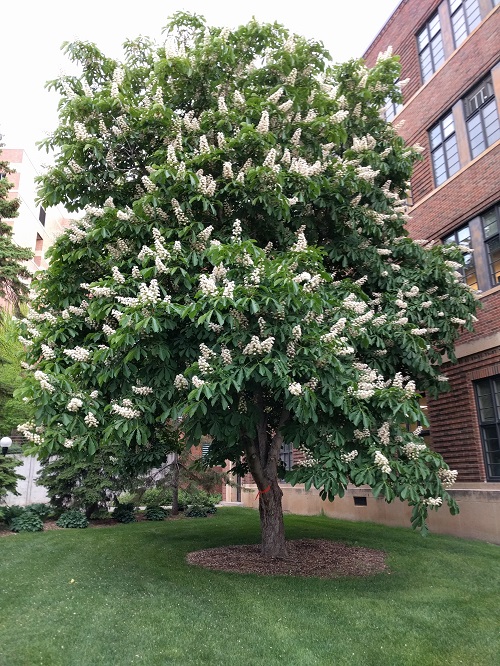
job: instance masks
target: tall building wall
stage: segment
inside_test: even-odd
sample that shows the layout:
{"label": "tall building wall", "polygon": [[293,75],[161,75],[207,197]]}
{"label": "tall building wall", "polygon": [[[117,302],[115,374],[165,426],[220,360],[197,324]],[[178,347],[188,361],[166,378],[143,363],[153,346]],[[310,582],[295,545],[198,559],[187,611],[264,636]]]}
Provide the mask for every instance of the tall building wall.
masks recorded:
{"label": "tall building wall", "polygon": [[[392,122],[408,143],[418,143],[425,148],[422,161],[416,165],[411,183],[412,207],[408,227],[411,237],[445,242],[452,236],[464,239],[475,251],[464,279],[477,288],[481,306],[474,332],[462,334],[456,348],[458,364],[445,363],[443,370],[450,380],[450,392],[428,404],[433,446],[443,454],[448,463],[459,471],[459,480],[463,482],[500,482],[500,395],[495,396],[495,390],[500,391],[500,206],[500,15],[500,0],[403,0],[365,53],[366,64],[373,65],[379,52],[392,46],[401,63],[401,80],[411,79],[403,90],[403,104]],[[432,38],[436,45],[436,64],[429,57]],[[489,397],[479,396],[481,391],[490,391]],[[491,410],[485,412],[485,404],[489,399]],[[484,134],[484,145],[477,143]]]}
{"label": "tall building wall", "polygon": [[9,192],[9,196],[20,200],[18,216],[11,221],[13,232],[13,242],[34,252],[34,258],[27,264],[31,273],[47,267],[45,253],[68,223],[64,210],[57,207],[46,209],[36,203],[36,178],[39,174],[28,154],[22,149],[4,148],[0,153],[0,158],[8,163],[16,172],[7,176],[14,186]]}

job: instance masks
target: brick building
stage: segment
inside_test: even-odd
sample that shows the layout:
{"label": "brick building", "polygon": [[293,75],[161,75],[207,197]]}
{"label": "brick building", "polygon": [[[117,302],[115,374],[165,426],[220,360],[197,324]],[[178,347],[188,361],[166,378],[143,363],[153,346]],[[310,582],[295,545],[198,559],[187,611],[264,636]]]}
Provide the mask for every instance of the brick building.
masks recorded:
{"label": "brick building", "polygon": [[[408,227],[412,237],[447,242],[453,240],[469,246],[475,251],[468,256],[463,279],[479,292],[482,306],[475,332],[463,334],[456,348],[457,365],[445,364],[442,371],[450,378],[451,391],[428,405],[432,446],[444,456],[450,467],[459,470],[459,482],[453,492],[461,508],[461,515],[452,517],[444,510],[430,517],[430,526],[437,531],[500,542],[500,122],[500,0],[402,0],[364,55],[367,66],[373,66],[379,53],[391,46],[401,61],[401,81],[410,79],[402,89],[403,105],[389,103],[383,111],[387,120],[393,122],[408,144],[418,143],[425,148],[424,159],[416,165],[411,183],[412,217]],[[372,497],[369,489],[350,489],[344,499],[323,503],[314,491],[284,486],[284,508],[294,512],[311,514],[321,511],[333,516],[407,526],[409,513],[402,503],[388,505]],[[242,494],[245,504],[256,506],[248,494]]]}
{"label": "brick building", "polygon": [[411,184],[412,206],[409,230],[413,237],[459,242],[470,246],[475,253],[468,255],[464,278],[470,286],[479,290],[482,307],[475,332],[462,335],[456,349],[458,364],[444,366],[444,372],[451,380],[451,392],[429,403],[432,442],[435,449],[442,453],[451,467],[458,469],[461,483],[500,482],[500,132],[499,111],[500,89],[500,0],[403,0],[365,53],[366,64],[373,65],[379,51],[391,46],[401,59],[401,80],[409,78],[409,84],[403,88],[403,106],[388,105],[385,111],[408,143],[419,143],[425,148],[424,160],[416,165]]}

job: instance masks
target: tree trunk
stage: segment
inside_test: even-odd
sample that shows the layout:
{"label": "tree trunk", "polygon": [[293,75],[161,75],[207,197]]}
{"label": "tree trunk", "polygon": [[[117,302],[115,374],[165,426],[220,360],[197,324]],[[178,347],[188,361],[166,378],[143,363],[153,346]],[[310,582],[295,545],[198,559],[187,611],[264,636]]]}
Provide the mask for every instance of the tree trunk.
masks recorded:
{"label": "tree trunk", "polygon": [[284,558],[287,556],[282,506],[282,497],[283,493],[278,483],[277,474],[274,479],[270,480],[269,487],[269,491],[265,489],[259,492],[259,507],[261,530],[261,552],[264,558]]}
{"label": "tree trunk", "polygon": [[92,505],[86,507],[85,512],[86,518],[89,519],[94,512],[98,510],[99,506],[98,502],[95,502],[91,504]]}
{"label": "tree trunk", "polygon": [[179,490],[179,474],[178,455],[176,452],[174,455],[174,460],[172,464],[172,504],[171,515],[176,516],[179,512],[178,500]]}
{"label": "tree trunk", "polygon": [[266,558],[287,558],[282,505],[282,499],[283,493],[278,482],[278,463],[280,459],[280,450],[283,443],[281,428],[286,422],[289,417],[289,412],[283,408],[279,423],[274,427],[269,427],[262,393],[258,392],[256,404],[261,416],[257,425],[256,438],[243,434],[243,443],[249,468],[258,488],[260,521],[261,525],[261,555]]}

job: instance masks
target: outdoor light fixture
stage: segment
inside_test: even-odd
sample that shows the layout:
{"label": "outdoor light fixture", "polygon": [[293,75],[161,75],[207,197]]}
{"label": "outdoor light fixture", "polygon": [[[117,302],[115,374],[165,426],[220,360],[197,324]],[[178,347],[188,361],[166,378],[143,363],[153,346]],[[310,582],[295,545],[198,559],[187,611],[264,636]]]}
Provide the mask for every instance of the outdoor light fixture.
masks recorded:
{"label": "outdoor light fixture", "polygon": [[2,448],[2,454],[5,456],[8,452],[8,450],[12,444],[12,440],[10,437],[6,436],[7,437],[2,437],[0,440],[0,445]]}

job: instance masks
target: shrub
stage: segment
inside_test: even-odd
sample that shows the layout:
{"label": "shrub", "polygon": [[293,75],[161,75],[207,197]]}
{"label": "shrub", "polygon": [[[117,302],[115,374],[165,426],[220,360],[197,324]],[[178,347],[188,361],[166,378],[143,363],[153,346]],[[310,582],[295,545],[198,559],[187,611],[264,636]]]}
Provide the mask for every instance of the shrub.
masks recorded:
{"label": "shrub", "polygon": [[149,488],[145,491],[141,497],[141,502],[146,505],[152,505],[161,506],[170,505],[172,502],[172,490],[166,488],[157,487],[153,488]]}
{"label": "shrub", "polygon": [[135,521],[134,508],[134,504],[130,502],[131,503],[126,503],[120,504],[115,508],[113,512],[112,517],[118,521],[124,523],[129,523]]}
{"label": "shrub", "polygon": [[159,521],[164,520],[169,513],[160,506],[156,505],[149,505],[146,507],[145,516],[146,520],[155,521]]}
{"label": "shrub", "polygon": [[70,510],[63,513],[57,521],[56,524],[57,526],[65,528],[86,528],[89,524],[87,519],[84,514],[77,510]]}
{"label": "shrub", "polygon": [[193,505],[188,508],[185,512],[185,517],[203,517],[203,518],[207,517],[208,513],[207,507],[199,505]]}
{"label": "shrub", "polygon": [[104,520],[110,517],[110,514],[108,510],[104,508],[100,508],[102,509],[98,509],[91,514],[90,519],[93,520]]}
{"label": "shrub", "polygon": [[53,508],[48,504],[40,503],[36,503],[26,506],[24,510],[29,511],[39,516],[43,520],[53,516],[54,512]]}
{"label": "shrub", "polygon": [[12,506],[7,506],[1,507],[0,519],[8,525],[11,525],[12,521],[21,516],[25,512],[25,508],[21,506],[14,505]]}
{"label": "shrub", "polygon": [[11,531],[16,532],[34,532],[43,530],[43,523],[41,519],[37,514],[30,511],[24,511],[17,517],[12,519],[10,526]]}
{"label": "shrub", "polygon": [[137,497],[136,493],[128,492],[126,492],[121,494],[118,500],[120,504],[131,504],[135,505],[137,502]]}

